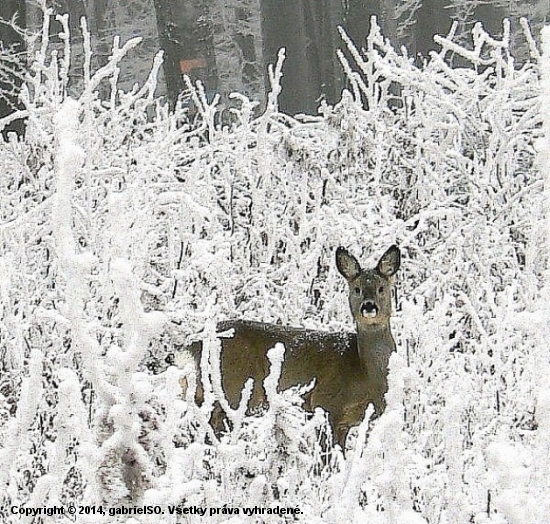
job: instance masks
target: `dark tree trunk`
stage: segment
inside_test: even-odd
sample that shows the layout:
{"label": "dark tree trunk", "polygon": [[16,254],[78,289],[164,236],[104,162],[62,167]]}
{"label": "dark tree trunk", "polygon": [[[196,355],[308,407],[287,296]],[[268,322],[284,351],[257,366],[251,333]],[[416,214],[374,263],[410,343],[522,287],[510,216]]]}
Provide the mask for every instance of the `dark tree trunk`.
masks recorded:
{"label": "dark tree trunk", "polygon": [[282,92],[279,98],[280,110],[290,114],[303,113],[316,114],[320,97],[326,96],[329,101],[335,101],[341,87],[341,75],[334,59],[336,39],[336,27],[341,20],[337,22],[335,18],[341,18],[341,12],[334,13],[334,3],[329,0],[263,0],[261,5],[262,13],[262,30],[264,37],[264,49],[265,61],[272,64],[276,62],[279,48],[286,48],[286,59],[283,71]]}
{"label": "dark tree trunk", "polygon": [[308,17],[312,22],[312,39],[317,51],[317,55],[320,83],[317,87],[318,91],[324,96],[328,103],[335,104],[340,100],[343,83],[343,72],[336,54],[337,49],[341,47],[342,42],[337,28],[343,24],[343,15],[342,4],[340,0],[308,0],[307,4],[308,12]]}
{"label": "dark tree trunk", "polygon": [[[22,109],[19,99],[19,95],[23,81],[22,76],[24,72],[25,60],[24,56],[25,48],[25,42],[23,36],[7,24],[0,24],[0,36],[4,49],[11,49],[13,53],[22,55],[20,61],[8,64],[10,71],[0,74],[0,118],[7,116],[16,110]],[[0,17],[5,21],[9,21],[17,14],[16,24],[22,29],[26,28],[26,5],[24,0],[0,0]],[[24,134],[24,120],[16,120],[8,125],[2,132],[5,139],[9,132],[16,132],[19,137]]]}
{"label": "dark tree trunk", "polygon": [[476,21],[481,21],[486,31],[494,37],[502,38],[503,28],[503,19],[511,15],[505,11],[502,6],[494,5],[497,3],[490,3],[484,4],[482,3],[475,8],[475,17]]}
{"label": "dark tree trunk", "polygon": [[370,32],[372,16],[376,16],[377,23],[381,28],[384,36],[395,42],[395,31],[396,27],[395,18],[395,8],[393,0],[348,0],[347,7],[344,17],[344,28],[347,34],[359,50],[365,47],[366,38]]}
{"label": "dark tree trunk", "polygon": [[163,65],[168,97],[172,106],[174,105],[184,86],[179,64],[184,52],[185,35],[180,34],[180,29],[175,22],[173,10],[174,5],[172,0],[154,0],[154,5],[156,13],[160,45],[164,52],[164,61]]}
{"label": "dark tree trunk", "polygon": [[[416,14],[416,23],[414,30],[412,52],[423,57],[428,57],[430,52],[440,48],[434,41],[434,35],[446,36],[451,28],[454,19],[457,19],[457,11],[450,8],[448,0],[424,0],[422,6]],[[506,15],[503,9],[492,3],[479,3],[473,10],[466,20],[466,24],[458,29],[468,32],[475,22],[481,21],[486,30],[493,36],[500,37],[502,32],[502,20]],[[455,64],[469,65],[466,61],[457,56]],[[471,38],[468,33],[467,38]]]}
{"label": "dark tree trunk", "polygon": [[215,58],[213,54],[212,31],[208,8],[208,2],[204,0],[188,0],[184,3],[172,0],[153,0],[156,13],[160,45],[164,52],[164,69],[169,100],[172,107],[186,87],[182,74],[188,74],[192,80],[201,80],[208,92],[214,91],[216,87],[215,74]]}
{"label": "dark tree trunk", "polygon": [[[111,49],[113,34],[113,28],[114,22],[110,20],[108,15],[109,11],[109,0],[95,0],[92,5],[93,9],[90,25],[91,33],[96,35],[97,41],[94,51],[95,60],[97,60],[96,65],[98,68],[107,65],[111,53]],[[107,84],[101,83],[98,89],[102,99],[108,98],[109,90]]]}
{"label": "dark tree trunk", "polygon": [[434,35],[447,35],[452,25],[451,14],[450,10],[444,8],[445,4],[442,0],[424,0],[421,7],[416,14],[416,23],[413,29],[414,30],[412,54],[416,55],[421,60],[429,56],[430,51],[439,49],[439,47],[434,41]]}

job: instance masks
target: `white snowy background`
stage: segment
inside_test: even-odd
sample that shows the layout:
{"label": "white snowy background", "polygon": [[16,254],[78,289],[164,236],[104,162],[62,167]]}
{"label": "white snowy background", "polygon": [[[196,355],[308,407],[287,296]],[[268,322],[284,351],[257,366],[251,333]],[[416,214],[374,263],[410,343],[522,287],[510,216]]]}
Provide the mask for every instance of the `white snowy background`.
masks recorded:
{"label": "white snowy background", "polygon": [[[68,96],[67,73],[70,42],[66,21],[64,59],[52,52],[44,35],[22,96],[28,125],[25,139],[0,142],[0,521],[65,523],[294,522],[293,517],[243,516],[242,507],[300,507],[299,522],[393,524],[545,524],[550,522],[550,272],[550,30],[540,50],[525,28],[532,58],[516,62],[508,46],[508,25],[501,40],[494,40],[477,25],[466,48],[440,37],[441,48],[420,69],[386,42],[375,26],[354,63],[344,63],[350,88],[334,108],[321,103],[318,117],[293,118],[277,111],[282,61],[271,71],[271,88],[265,110],[237,93],[231,111],[208,102],[199,84],[193,90],[195,114],[189,118],[183,105],[172,112],[155,95],[159,56],[145,85],[123,93],[117,86],[120,61],[139,40],[115,42],[108,66],[93,72],[86,30],[84,82],[81,92]],[[388,409],[366,436],[369,421],[363,423],[344,457],[338,449],[323,458],[317,430],[323,428],[322,413],[307,421],[296,393],[280,395],[274,391],[277,368],[266,385],[272,406],[263,417],[233,413],[234,430],[218,441],[207,424],[211,402],[199,408],[182,396],[179,381],[184,374],[193,386],[191,370],[169,365],[194,335],[201,334],[215,354],[214,324],[224,318],[246,318],[326,330],[352,329],[344,282],[334,267],[334,249],[343,244],[368,267],[394,242],[403,251],[392,324],[398,350],[391,363]],[[34,508],[71,505],[105,508],[160,505],[165,515],[25,517],[11,512],[11,507]],[[167,506],[226,508],[210,517],[168,515]],[[110,99],[99,101],[98,86],[110,85]]]}

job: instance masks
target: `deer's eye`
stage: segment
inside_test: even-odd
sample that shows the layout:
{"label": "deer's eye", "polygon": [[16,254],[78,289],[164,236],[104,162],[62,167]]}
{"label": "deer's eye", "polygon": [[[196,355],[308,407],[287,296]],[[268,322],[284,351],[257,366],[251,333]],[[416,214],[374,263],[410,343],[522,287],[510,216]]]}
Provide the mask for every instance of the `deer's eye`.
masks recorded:
{"label": "deer's eye", "polygon": [[384,287],[382,286],[380,287],[379,287],[378,291],[379,293],[383,293],[384,291]]}
{"label": "deer's eye", "polygon": [[355,287],[354,292],[355,290],[355,294],[359,295],[361,291],[360,287]]}

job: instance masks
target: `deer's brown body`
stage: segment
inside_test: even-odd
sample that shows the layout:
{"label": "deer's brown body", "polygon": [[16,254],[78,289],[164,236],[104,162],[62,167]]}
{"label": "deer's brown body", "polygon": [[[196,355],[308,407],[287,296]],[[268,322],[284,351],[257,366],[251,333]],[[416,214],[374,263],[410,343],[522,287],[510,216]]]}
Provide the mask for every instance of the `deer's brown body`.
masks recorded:
{"label": "deer's brown body", "polygon": [[[230,405],[235,409],[240,401],[242,389],[247,379],[253,377],[254,383],[250,408],[255,408],[265,403],[263,381],[270,371],[266,352],[278,342],[283,343],[286,350],[279,387],[281,391],[293,386],[308,384],[315,378],[315,386],[306,399],[306,410],[321,406],[328,414],[337,441],[343,448],[349,429],[360,422],[369,403],[374,403],[376,415],[384,412],[389,358],[396,347],[390,328],[392,278],[400,264],[400,251],[393,245],[381,258],[376,268],[364,272],[355,258],[342,248],[337,248],[336,259],[338,269],[348,282],[350,307],[358,333],[331,333],[249,321],[231,321],[220,323],[218,331],[234,330],[234,337],[222,339],[221,363],[222,385]],[[203,346],[197,342],[189,348],[198,367]],[[198,380],[197,401],[202,403],[202,389]]]}

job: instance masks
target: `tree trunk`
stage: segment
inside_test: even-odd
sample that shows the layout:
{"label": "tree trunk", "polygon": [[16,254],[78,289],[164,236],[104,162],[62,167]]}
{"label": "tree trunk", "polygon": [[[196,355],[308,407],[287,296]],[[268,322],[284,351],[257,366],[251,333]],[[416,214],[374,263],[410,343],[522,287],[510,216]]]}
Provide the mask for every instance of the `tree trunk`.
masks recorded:
{"label": "tree trunk", "polygon": [[331,101],[335,101],[341,88],[341,75],[335,60],[336,27],[341,21],[341,11],[335,8],[336,2],[329,0],[262,0],[262,30],[264,38],[265,63],[275,63],[279,49],[286,48],[286,59],[283,71],[282,85],[283,89],[279,99],[281,110],[290,114],[303,113],[315,114],[319,105],[319,98],[324,95]]}
{"label": "tree trunk", "polygon": [[[2,23],[0,27],[0,41],[2,41],[5,52],[9,50],[10,60],[5,61],[6,68],[0,68],[0,118],[7,116],[15,110],[22,109],[19,99],[19,95],[23,81],[25,62],[24,54],[26,47],[22,34],[9,25]],[[26,29],[26,6],[24,0],[1,0],[0,5],[0,18],[8,22],[17,14],[16,24],[20,29]],[[15,132],[19,136],[24,136],[24,120],[16,120],[8,125],[2,132],[5,139],[9,132]],[[15,55],[20,55],[20,59],[11,60]],[[0,61],[5,59],[1,56]]]}

